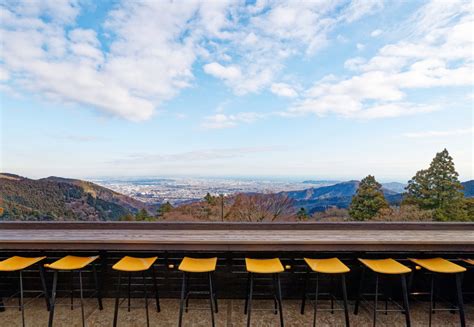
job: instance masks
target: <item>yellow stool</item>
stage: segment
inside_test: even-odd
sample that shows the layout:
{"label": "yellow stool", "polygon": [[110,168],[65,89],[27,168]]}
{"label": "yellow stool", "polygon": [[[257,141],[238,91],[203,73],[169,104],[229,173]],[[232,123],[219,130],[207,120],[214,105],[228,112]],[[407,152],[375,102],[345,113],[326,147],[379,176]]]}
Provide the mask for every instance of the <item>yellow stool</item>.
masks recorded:
{"label": "yellow stool", "polygon": [[469,265],[474,266],[474,259],[470,259],[468,258],[466,259],[462,259],[463,261]]}
{"label": "yellow stool", "polygon": [[128,273],[128,312],[130,312],[131,279],[131,274],[135,272],[142,272],[143,286],[145,302],[145,306],[147,326],[149,326],[148,298],[145,272],[151,269],[152,273],[157,312],[160,312],[159,296],[157,287],[155,271],[153,265],[158,258],[156,257],[141,258],[135,257],[125,256],[112,266],[113,269],[119,272],[118,277],[117,290],[115,304],[113,326],[117,326],[119,304],[121,296],[121,275],[123,272]]}
{"label": "yellow stool", "polygon": [[79,280],[80,301],[82,320],[82,326],[85,326],[84,308],[83,301],[83,293],[82,270],[90,264],[92,267],[98,302],[100,311],[103,309],[101,295],[97,273],[94,263],[100,256],[83,257],[68,255],[50,264],[45,264],[44,266],[54,271],[53,283],[52,287],[50,309],[48,326],[52,327],[53,323],[55,306],[58,277],[58,271],[71,271],[71,309],[74,307],[72,302],[74,289],[73,288],[73,272],[78,270]]}
{"label": "yellow stool", "polygon": [[[375,274],[375,284],[373,320],[373,326],[376,326],[377,312],[382,311],[386,313],[389,311],[400,311],[405,314],[406,324],[408,327],[411,325],[408,299],[408,295],[406,278],[406,274],[410,273],[411,269],[404,265],[390,258],[388,259],[358,259],[362,264],[362,270],[357,298],[356,299],[354,314],[357,316],[360,302],[363,297],[363,283],[366,269],[368,269]],[[401,310],[396,309],[390,310],[387,309],[387,299],[386,302],[385,310],[378,310],[377,308],[379,291],[379,277],[389,277],[391,276],[400,276],[402,289],[403,305],[403,309]]]}
{"label": "yellow stool", "polygon": [[[25,326],[24,305],[24,293],[26,292],[23,288],[23,279],[22,272],[26,269],[41,261],[46,258],[45,256],[39,257],[28,257],[14,256],[1,261],[0,262],[0,272],[19,272],[19,288],[18,292],[12,295],[12,297],[19,293],[19,305],[12,307],[19,308],[21,312],[22,326]],[[49,309],[49,299],[45,280],[43,267],[39,263],[39,270],[41,282],[43,290],[42,292],[45,296],[48,311]],[[1,307],[2,311],[6,306],[2,305]]]}
{"label": "yellow stool", "polygon": [[[429,323],[431,327],[432,315],[433,311],[450,311],[454,310],[459,311],[461,326],[466,326],[462,291],[462,275],[466,270],[466,268],[442,258],[431,258],[427,259],[409,259],[415,264],[421,267],[431,273],[430,288],[430,300]],[[441,308],[435,308],[435,300],[434,296],[435,290],[435,276],[438,274],[444,275],[447,274],[455,276],[458,305],[456,309],[451,308],[447,309]]]}
{"label": "yellow stool", "polygon": [[[216,293],[215,289],[213,285],[212,274],[216,269],[217,259],[216,257],[210,258],[196,258],[184,257],[179,266],[178,269],[183,272],[183,277],[180,302],[179,319],[179,326],[182,327],[183,312],[184,310],[188,311],[189,294],[204,294],[209,295],[211,314],[211,318],[212,326],[215,326],[214,312],[218,314],[218,309]],[[192,291],[189,290],[189,273],[202,273],[208,275],[209,291],[202,292]]]}
{"label": "yellow stool", "polygon": [[279,273],[284,272],[284,268],[279,258],[267,259],[257,259],[245,258],[246,265],[246,269],[249,274],[248,277],[247,293],[244,312],[247,316],[247,326],[250,327],[251,317],[251,307],[253,295],[254,277],[255,274],[271,274],[273,281],[273,296],[275,308],[273,313],[277,314],[277,304],[280,317],[280,325],[283,327],[284,325],[282,306],[281,286],[280,281]]}
{"label": "yellow stool", "polygon": [[[316,277],[316,286],[314,296],[314,307],[313,326],[316,326],[316,321],[317,303],[319,295],[325,295],[319,291],[319,274],[326,274],[331,276],[332,293],[334,290],[334,275],[341,275],[341,285],[343,300],[343,308],[345,315],[345,322],[347,327],[350,325],[349,318],[345,274],[351,271],[349,268],[337,258],[321,259],[317,259],[303,258],[310,269],[306,274],[304,284],[301,309],[301,314],[304,314],[306,299],[308,295],[307,290],[308,281],[311,273],[315,273]],[[334,294],[328,293],[331,297],[331,313],[334,313]],[[327,310],[319,310],[322,311],[329,311]]]}

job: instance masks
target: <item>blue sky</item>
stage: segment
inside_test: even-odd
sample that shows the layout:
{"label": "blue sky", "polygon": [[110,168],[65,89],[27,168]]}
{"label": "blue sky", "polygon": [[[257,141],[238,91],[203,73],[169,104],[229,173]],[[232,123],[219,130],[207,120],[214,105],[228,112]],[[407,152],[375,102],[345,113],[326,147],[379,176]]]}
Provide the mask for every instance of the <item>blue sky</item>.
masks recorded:
{"label": "blue sky", "polygon": [[84,178],[111,176],[266,176],[308,178],[357,179],[372,174],[382,181],[407,181],[417,170],[427,167],[434,154],[447,147],[453,157],[462,180],[473,179],[473,105],[474,99],[473,6],[470,1],[281,1],[236,2],[232,1],[117,1],[50,1],[0,3],[0,73],[1,147],[0,170],[35,178],[53,175]]}

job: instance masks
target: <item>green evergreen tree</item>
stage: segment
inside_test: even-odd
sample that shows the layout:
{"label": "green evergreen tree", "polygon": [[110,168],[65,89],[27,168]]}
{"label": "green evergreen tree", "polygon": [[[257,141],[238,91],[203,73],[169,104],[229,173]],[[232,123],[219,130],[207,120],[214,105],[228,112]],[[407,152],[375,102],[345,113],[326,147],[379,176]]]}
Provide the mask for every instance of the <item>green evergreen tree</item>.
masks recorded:
{"label": "green evergreen tree", "polygon": [[142,208],[135,216],[136,221],[145,221],[149,219],[150,218],[148,212],[147,213],[146,209]]}
{"label": "green evergreen tree", "polygon": [[416,174],[412,179],[408,181],[408,184],[406,188],[406,193],[402,204],[413,204],[418,205],[420,209],[431,209],[434,207],[433,200],[431,194],[431,185],[428,170],[419,170]]}
{"label": "green evergreen tree", "polygon": [[382,185],[375,180],[374,176],[369,175],[360,181],[359,187],[355,195],[353,196],[351,204],[349,208],[349,215],[356,220],[362,221],[365,220],[370,219],[378,213],[380,209],[389,207],[382,191]]}
{"label": "green evergreen tree", "polygon": [[211,205],[215,205],[216,203],[216,197],[211,195],[209,192],[208,192],[204,198],[204,199],[207,203],[207,204]]}
{"label": "green evergreen tree", "polygon": [[168,200],[167,202],[161,205],[157,211],[157,215],[160,217],[164,216],[165,213],[170,212],[173,208],[173,207]]}
{"label": "green evergreen tree", "polygon": [[417,205],[423,209],[433,210],[435,219],[442,221],[469,220],[463,193],[461,191],[463,187],[459,181],[457,172],[456,172],[453,159],[445,148],[442,152],[436,154],[427,170],[420,170],[409,182],[406,191],[404,202]]}
{"label": "green evergreen tree", "polygon": [[474,198],[465,198],[465,207],[467,216],[467,220],[472,221],[474,221]]}
{"label": "green evergreen tree", "polygon": [[297,213],[296,215],[298,220],[308,220],[309,216],[308,213],[307,213],[305,208],[301,207]]}

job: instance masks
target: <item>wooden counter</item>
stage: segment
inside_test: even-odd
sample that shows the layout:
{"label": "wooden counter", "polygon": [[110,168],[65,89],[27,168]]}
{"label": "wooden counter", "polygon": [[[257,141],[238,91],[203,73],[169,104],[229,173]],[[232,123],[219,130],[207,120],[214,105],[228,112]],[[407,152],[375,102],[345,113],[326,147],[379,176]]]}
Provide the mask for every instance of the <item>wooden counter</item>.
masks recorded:
{"label": "wooden counter", "polygon": [[132,250],[157,251],[161,250],[194,251],[360,251],[441,251],[474,252],[474,223],[468,223],[333,223],[166,223],[85,223],[61,222],[29,223],[1,222],[0,227],[0,250],[25,250],[29,249],[46,250]]}

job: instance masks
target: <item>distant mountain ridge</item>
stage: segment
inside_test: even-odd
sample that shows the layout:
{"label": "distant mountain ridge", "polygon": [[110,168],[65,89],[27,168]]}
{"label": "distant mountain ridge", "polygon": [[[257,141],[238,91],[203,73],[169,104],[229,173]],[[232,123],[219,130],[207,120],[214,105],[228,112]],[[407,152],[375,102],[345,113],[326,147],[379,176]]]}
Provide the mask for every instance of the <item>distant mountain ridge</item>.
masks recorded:
{"label": "distant mountain ridge", "polygon": [[471,180],[461,183],[463,187],[463,192],[466,197],[474,197],[474,180]]}
{"label": "distant mountain ridge", "polygon": [[48,220],[117,220],[121,217],[130,213],[137,213],[141,208],[154,213],[159,207],[150,205],[93,183],[81,180],[56,177],[51,177],[35,180],[12,174],[0,173],[0,205],[5,211],[0,219]]}
{"label": "distant mountain ridge", "polygon": [[405,192],[405,188],[407,185],[406,183],[394,182],[390,182],[386,183],[381,183],[383,188],[397,193],[403,193]]}
{"label": "distant mountain ridge", "polygon": [[[318,211],[323,211],[329,207],[335,206],[341,208],[347,208],[350,204],[353,196],[356,192],[359,186],[359,181],[353,180],[347,182],[343,182],[328,186],[307,189],[298,191],[282,192],[280,193],[286,195],[295,201],[295,206],[305,208],[310,213]],[[402,193],[397,192],[383,186],[382,189],[387,200],[391,204],[399,204],[402,198]],[[401,183],[388,183],[388,187],[392,188],[399,189]]]}
{"label": "distant mountain ridge", "polygon": [[[280,192],[294,200],[296,208],[304,208],[310,213],[318,211],[323,211],[332,206],[343,208],[349,207],[353,196],[356,192],[359,185],[359,181],[354,180],[346,182],[342,182],[327,186],[319,187],[314,187],[302,190],[285,192]],[[389,183],[382,183],[382,190],[389,204],[394,205],[400,205],[405,190],[406,184],[395,182]],[[461,183],[465,189],[463,191],[466,197],[474,197],[474,180],[472,180]]]}

